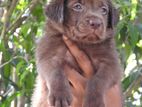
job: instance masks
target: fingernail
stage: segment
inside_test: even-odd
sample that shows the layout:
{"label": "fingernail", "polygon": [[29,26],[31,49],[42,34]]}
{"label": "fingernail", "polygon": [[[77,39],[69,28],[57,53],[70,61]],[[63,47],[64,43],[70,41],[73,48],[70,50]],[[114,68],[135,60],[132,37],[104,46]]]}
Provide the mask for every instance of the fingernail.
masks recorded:
{"label": "fingernail", "polygon": [[65,40],[69,40],[68,39],[67,37],[63,35],[63,39]]}

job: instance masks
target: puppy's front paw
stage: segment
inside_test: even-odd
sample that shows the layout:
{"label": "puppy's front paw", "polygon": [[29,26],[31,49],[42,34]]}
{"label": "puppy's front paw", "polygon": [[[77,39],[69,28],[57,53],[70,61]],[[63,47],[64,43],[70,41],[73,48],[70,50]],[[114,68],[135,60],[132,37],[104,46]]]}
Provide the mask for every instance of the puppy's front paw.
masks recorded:
{"label": "puppy's front paw", "polygon": [[103,101],[103,96],[101,95],[90,95],[86,97],[84,103],[83,102],[83,107],[105,107],[104,100]]}
{"label": "puppy's front paw", "polygon": [[58,92],[54,92],[56,93],[52,92],[50,93],[48,98],[49,102],[50,107],[51,106],[60,107],[69,107],[72,101],[72,97],[71,94],[65,91],[64,92],[62,91],[60,92],[59,90]]}
{"label": "puppy's front paw", "polygon": [[[59,107],[69,107],[71,104],[72,100],[72,96],[70,90],[70,88],[63,86],[64,87],[60,86],[59,87],[61,88],[57,88],[57,86],[55,89],[55,87],[50,90],[49,89],[48,102],[50,106]],[[59,83],[58,85],[60,85]]]}

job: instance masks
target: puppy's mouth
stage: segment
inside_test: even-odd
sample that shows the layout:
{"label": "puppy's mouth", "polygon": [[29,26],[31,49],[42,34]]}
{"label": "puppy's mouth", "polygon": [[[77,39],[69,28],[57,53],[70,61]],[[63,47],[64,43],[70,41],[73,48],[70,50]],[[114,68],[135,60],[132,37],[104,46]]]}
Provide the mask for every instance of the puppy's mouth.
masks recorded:
{"label": "puppy's mouth", "polygon": [[89,26],[87,26],[81,23],[81,25],[80,23],[77,27],[73,27],[72,30],[73,39],[76,41],[78,41],[86,43],[97,43],[104,40],[105,38],[105,28],[103,24],[102,24],[98,27],[97,28],[93,28]]}

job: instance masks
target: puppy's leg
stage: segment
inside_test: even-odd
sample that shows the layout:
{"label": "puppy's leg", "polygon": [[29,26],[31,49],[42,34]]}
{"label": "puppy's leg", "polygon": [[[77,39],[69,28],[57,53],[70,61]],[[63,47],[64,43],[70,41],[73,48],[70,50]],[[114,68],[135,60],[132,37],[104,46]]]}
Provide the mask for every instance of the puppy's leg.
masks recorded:
{"label": "puppy's leg", "polygon": [[50,37],[44,36],[40,41],[37,47],[36,53],[37,63],[37,67],[39,75],[44,79],[49,92],[48,93],[47,99],[48,99],[49,106],[62,107],[66,107],[70,105],[71,103],[72,98],[70,88],[69,83],[63,71],[64,59],[67,50],[63,42],[61,36],[48,36]]}
{"label": "puppy's leg", "polygon": [[120,76],[121,72],[119,67],[114,64],[110,65],[102,63],[99,64],[101,65],[99,65],[97,73],[88,81],[87,85],[85,98],[84,102],[83,107],[105,107],[104,100],[104,95],[106,91],[112,87],[112,86],[120,81]]}

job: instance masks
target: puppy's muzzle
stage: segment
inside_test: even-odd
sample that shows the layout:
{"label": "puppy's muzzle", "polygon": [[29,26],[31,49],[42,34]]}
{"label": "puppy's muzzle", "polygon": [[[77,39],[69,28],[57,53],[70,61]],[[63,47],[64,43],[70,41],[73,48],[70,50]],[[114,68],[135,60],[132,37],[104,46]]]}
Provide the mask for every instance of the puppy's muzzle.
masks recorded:
{"label": "puppy's muzzle", "polygon": [[85,20],[87,26],[95,30],[102,26],[103,23],[102,23],[101,19],[95,16],[89,16],[91,17],[86,17]]}

